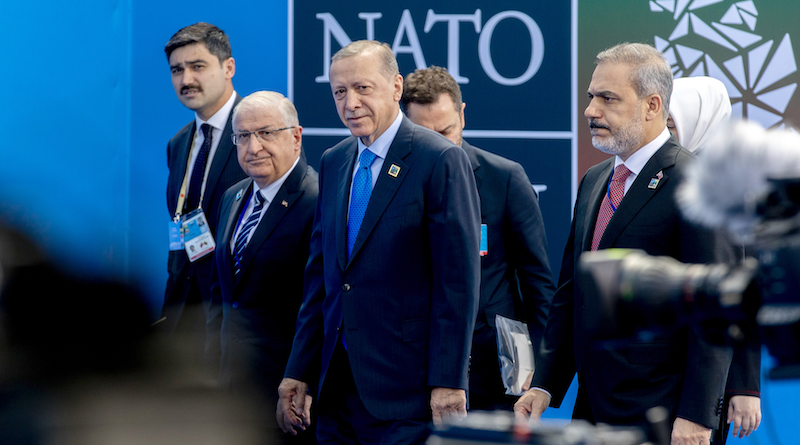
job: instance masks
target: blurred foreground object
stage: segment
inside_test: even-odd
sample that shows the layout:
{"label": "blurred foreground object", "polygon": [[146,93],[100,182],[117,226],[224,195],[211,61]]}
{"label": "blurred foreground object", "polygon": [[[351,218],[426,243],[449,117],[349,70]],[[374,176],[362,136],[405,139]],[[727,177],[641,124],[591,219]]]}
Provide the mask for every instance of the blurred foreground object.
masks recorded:
{"label": "blurred foreground object", "polygon": [[26,445],[31,444],[257,444],[267,442],[260,424],[270,413],[261,413],[246,399],[233,400],[206,384],[202,370],[184,368],[181,349],[152,333],[146,305],[136,292],[119,283],[88,281],[62,274],[27,237],[0,227],[0,432],[0,444]]}

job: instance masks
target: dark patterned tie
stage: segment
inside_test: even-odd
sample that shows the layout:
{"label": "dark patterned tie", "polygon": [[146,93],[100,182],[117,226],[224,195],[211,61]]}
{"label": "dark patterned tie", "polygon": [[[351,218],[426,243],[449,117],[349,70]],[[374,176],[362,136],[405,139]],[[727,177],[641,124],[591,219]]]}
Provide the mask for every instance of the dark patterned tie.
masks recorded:
{"label": "dark patterned tie", "polygon": [[632,173],[624,164],[620,164],[614,171],[605,196],[600,207],[595,227],[591,249],[593,251],[597,250],[601,239],[606,228],[609,222],[620,203],[624,195],[624,189],[626,178]]}
{"label": "dark patterned tie", "polygon": [[186,209],[193,210],[199,207],[203,180],[205,173],[207,162],[211,147],[212,140],[212,136],[211,132],[212,128],[209,124],[205,123],[200,126],[204,136],[204,140],[196,159],[193,170],[189,186],[188,197],[186,203]]}
{"label": "dark patterned tie", "polygon": [[348,259],[349,259],[358,233],[364,217],[371,194],[372,188],[372,179],[371,166],[377,155],[366,148],[360,155],[359,167],[355,175],[352,188],[352,195],[350,203],[347,238]]}
{"label": "dark patterned tie", "polygon": [[234,274],[237,275],[241,269],[241,264],[240,260],[244,249],[246,247],[249,234],[254,230],[258,223],[260,215],[266,201],[263,197],[260,191],[255,193],[255,204],[251,214],[243,225],[237,238],[234,249]]}

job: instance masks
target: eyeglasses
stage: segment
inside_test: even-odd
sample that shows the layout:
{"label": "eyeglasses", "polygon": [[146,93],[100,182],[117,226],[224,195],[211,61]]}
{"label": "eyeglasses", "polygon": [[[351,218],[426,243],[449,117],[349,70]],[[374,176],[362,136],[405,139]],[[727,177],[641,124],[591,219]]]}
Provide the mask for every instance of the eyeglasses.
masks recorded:
{"label": "eyeglasses", "polygon": [[250,136],[254,134],[258,140],[265,142],[270,142],[275,140],[278,136],[277,132],[284,130],[296,128],[296,126],[287,127],[276,129],[260,129],[253,132],[246,132],[234,133],[230,136],[234,145],[247,145],[250,141]]}

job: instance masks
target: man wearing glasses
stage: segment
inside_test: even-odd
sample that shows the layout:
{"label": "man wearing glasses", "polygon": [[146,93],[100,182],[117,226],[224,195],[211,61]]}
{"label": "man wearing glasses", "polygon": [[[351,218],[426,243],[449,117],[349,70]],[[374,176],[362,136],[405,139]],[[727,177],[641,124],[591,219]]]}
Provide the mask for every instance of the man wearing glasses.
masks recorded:
{"label": "man wearing glasses", "polygon": [[234,185],[225,192],[220,209],[216,248],[213,292],[222,302],[222,361],[220,380],[222,386],[238,395],[255,396],[264,410],[259,417],[269,422],[270,443],[306,443],[314,441],[314,431],[304,431],[296,437],[279,432],[273,413],[277,402],[276,389],[282,378],[291,349],[298,309],[302,303],[304,269],[309,253],[309,241],[318,193],[317,174],[306,162],[301,150],[302,132],[295,106],[280,93],[261,91],[245,97],[233,110],[233,133],[230,138],[235,145],[239,163],[248,177]]}

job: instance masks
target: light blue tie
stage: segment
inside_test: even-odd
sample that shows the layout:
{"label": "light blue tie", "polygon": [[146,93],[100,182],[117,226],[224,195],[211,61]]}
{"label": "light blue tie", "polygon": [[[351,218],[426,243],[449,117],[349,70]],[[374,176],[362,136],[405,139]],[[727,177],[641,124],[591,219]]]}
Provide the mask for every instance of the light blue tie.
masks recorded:
{"label": "light blue tie", "polygon": [[349,259],[357,236],[364,217],[371,194],[372,188],[372,179],[371,166],[377,155],[366,148],[360,155],[359,166],[353,182],[349,213],[347,239],[348,259]]}
{"label": "light blue tie", "polygon": [[242,253],[247,244],[247,240],[250,232],[257,226],[260,214],[264,207],[265,199],[259,191],[255,193],[255,199],[256,201],[252,212],[242,227],[238,237],[237,237],[234,250],[234,258],[235,262],[234,267],[234,274],[237,276],[241,269],[241,265],[240,261]]}

